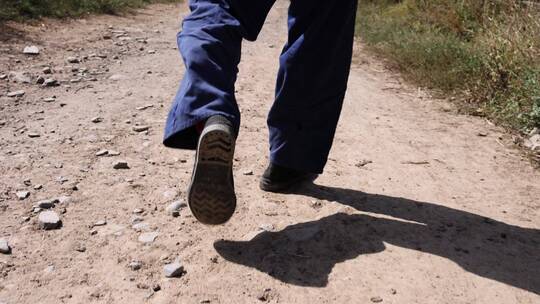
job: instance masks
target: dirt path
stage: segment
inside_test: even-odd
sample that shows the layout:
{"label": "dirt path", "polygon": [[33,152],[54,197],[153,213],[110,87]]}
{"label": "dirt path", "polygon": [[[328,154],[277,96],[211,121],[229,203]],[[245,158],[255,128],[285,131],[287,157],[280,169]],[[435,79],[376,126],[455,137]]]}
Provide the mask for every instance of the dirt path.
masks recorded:
{"label": "dirt path", "polygon": [[[455,115],[452,107],[406,85],[358,48],[358,61],[354,64],[343,114],[325,174],[299,194],[286,195],[262,193],[256,185],[267,161],[266,113],[271,103],[278,56],[285,37],[286,1],[277,2],[257,43],[245,43],[237,88],[243,119],[235,161],[239,208],[228,225],[212,228],[199,225],[184,207],[177,218],[168,215],[164,208],[173,201],[183,199],[192,164],[192,152],[167,150],[160,145],[164,119],[182,73],[182,64],[175,48],[175,35],[186,6],[152,6],[135,16],[121,17],[101,16],[64,24],[52,21],[41,27],[27,27],[10,38],[4,31],[0,48],[0,74],[25,71],[41,76],[44,65],[52,67],[60,86],[48,88],[0,79],[0,237],[9,241],[13,253],[0,255],[0,303],[378,303],[540,303],[540,174],[510,146],[511,140],[501,130],[478,118]],[[54,208],[64,225],[58,230],[41,231],[33,206],[40,200],[66,196]],[[164,278],[163,265],[179,258],[187,271],[181,278]],[[39,45],[42,54],[31,58],[20,53],[27,44]],[[157,238],[146,246],[137,239],[145,232],[157,231]],[[125,159],[131,169],[114,170],[113,163]],[[95,156],[102,149],[120,152],[120,156]],[[25,90],[22,98],[6,97],[8,91]],[[29,197],[19,201],[15,193],[29,190]],[[147,132],[133,131],[135,125],[150,126]],[[80,58],[82,63],[65,63],[69,56]],[[132,261],[141,262],[139,271],[129,268]],[[106,221],[106,225],[92,227],[97,221]],[[43,101],[55,95],[55,102]]]}

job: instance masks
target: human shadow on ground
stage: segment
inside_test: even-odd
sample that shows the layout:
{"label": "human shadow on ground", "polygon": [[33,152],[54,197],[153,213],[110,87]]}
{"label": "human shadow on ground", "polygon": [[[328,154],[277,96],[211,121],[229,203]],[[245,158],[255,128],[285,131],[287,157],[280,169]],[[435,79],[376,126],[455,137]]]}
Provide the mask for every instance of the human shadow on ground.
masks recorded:
{"label": "human shadow on ground", "polygon": [[384,242],[402,247],[432,254],[452,260],[466,270],[474,274],[539,294],[540,290],[540,231],[511,225],[478,215],[435,204],[388,196],[364,193],[356,190],[329,187],[310,184],[297,193],[323,200],[334,201],[350,206],[360,211],[386,216],[386,218],[364,214],[352,214],[338,213],[315,221],[291,225],[280,231],[274,232],[262,232],[249,241],[234,241],[222,240],[215,242],[214,246],[218,253],[226,260],[258,269],[283,282],[301,286],[323,287],[327,285],[329,276],[335,264],[366,254],[378,253],[385,250]]}

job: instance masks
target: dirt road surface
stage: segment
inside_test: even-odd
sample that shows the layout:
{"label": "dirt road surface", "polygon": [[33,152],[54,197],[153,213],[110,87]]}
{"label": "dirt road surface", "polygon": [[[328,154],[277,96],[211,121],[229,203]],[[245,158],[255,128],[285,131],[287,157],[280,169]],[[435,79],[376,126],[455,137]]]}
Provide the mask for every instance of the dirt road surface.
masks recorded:
{"label": "dirt road surface", "polygon": [[[231,222],[215,228],[198,224],[185,207],[176,218],[164,210],[172,201],[183,200],[193,161],[193,152],[167,149],[161,145],[163,123],[183,70],[174,40],[187,5],[157,5],[125,17],[100,16],[68,22],[48,21],[32,26],[14,25],[15,31],[2,28],[0,51],[0,73],[10,77],[0,80],[0,237],[8,241],[12,254],[0,254],[0,303],[471,303],[540,303],[540,176],[512,145],[511,137],[481,118],[456,115],[452,106],[406,84],[363,51],[358,43],[345,105],[327,168],[317,181],[294,194],[267,194],[257,188],[258,179],[267,163],[268,148],[265,118],[272,101],[278,57],[285,38],[287,1],[277,1],[258,42],[245,44],[236,91],[243,118],[235,159],[235,176],[239,206]],[[63,224],[59,229],[44,230],[39,227],[39,201],[43,208],[52,203]],[[178,259],[186,271],[180,278],[166,278],[163,266]],[[59,86],[44,87],[34,83],[39,75],[59,81]],[[38,45],[40,55],[21,54],[26,45]],[[113,169],[118,161],[125,161],[130,169]],[[7,92],[25,91],[22,97],[7,97]],[[21,72],[30,73],[32,84],[21,83],[25,77]]]}

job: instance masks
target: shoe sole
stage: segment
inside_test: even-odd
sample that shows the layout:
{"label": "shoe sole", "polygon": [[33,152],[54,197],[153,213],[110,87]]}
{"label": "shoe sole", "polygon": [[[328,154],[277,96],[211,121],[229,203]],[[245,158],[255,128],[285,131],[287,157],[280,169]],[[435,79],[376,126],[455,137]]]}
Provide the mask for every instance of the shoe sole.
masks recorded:
{"label": "shoe sole", "polygon": [[232,172],[232,166],[235,144],[235,140],[231,130],[228,126],[216,124],[208,127],[204,129],[199,139],[194,169],[190,186],[188,192],[188,202],[190,209],[197,220],[204,224],[213,225],[218,225],[223,224],[231,218],[236,208],[236,198],[234,187]]}

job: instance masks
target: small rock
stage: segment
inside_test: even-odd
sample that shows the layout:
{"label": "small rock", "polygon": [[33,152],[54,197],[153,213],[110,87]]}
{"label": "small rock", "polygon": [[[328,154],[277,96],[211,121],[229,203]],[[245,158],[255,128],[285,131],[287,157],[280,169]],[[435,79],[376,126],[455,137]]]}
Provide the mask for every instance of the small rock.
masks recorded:
{"label": "small rock", "polygon": [[34,190],[39,190],[43,188],[43,185],[39,184],[35,185],[34,188],[33,186]]}
{"label": "small rock", "polygon": [[31,132],[26,135],[31,138],[36,138],[40,137],[40,134],[39,133]]}
{"label": "small rock", "polygon": [[377,303],[383,302],[383,299],[381,297],[377,296],[376,297],[372,297],[370,300],[372,301],[370,302]]}
{"label": "small rock", "polygon": [[138,232],[145,231],[149,231],[150,229],[150,227],[148,223],[144,222],[140,222],[132,225],[132,229],[133,229]]}
{"label": "small rock", "polygon": [[171,263],[164,266],[164,273],[165,277],[171,278],[176,277],[181,277],[184,273],[184,267],[178,262],[173,262],[175,263]]}
{"label": "small rock", "polygon": [[259,230],[270,232],[275,230],[275,226],[272,224],[262,224],[259,226]]}
{"label": "small rock", "polygon": [[108,223],[104,220],[100,220],[96,222],[93,225],[93,227],[100,226],[104,226]]}
{"label": "small rock", "polygon": [[42,85],[42,86],[47,87],[59,86],[59,82],[55,79],[49,78],[47,79],[45,79],[45,80]]}
{"label": "small rock", "polygon": [[525,141],[524,146],[534,151],[540,151],[540,134],[533,134],[529,139]]}
{"label": "small rock", "polygon": [[272,299],[272,290],[269,288],[267,288],[265,289],[257,295],[257,299],[260,301],[264,302],[268,301]]}
{"label": "small rock", "polygon": [[35,206],[35,207],[43,209],[50,209],[54,207],[60,201],[57,199],[49,199],[45,200],[42,200],[37,202]]}
{"label": "small rock", "polygon": [[32,83],[32,81],[33,77],[31,73],[27,72],[19,72],[11,71],[8,75],[9,80],[18,83],[28,83],[28,84]]}
{"label": "small rock", "polygon": [[108,153],[109,156],[117,156],[121,154],[120,152],[112,150],[109,150]]}
{"label": "small rock", "polygon": [[31,55],[38,55],[40,52],[39,48],[36,46],[26,46],[23,51],[24,54]]}
{"label": "small rock", "polygon": [[8,78],[8,75],[4,74],[0,74],[0,80],[4,80]]}
{"label": "small rock", "polygon": [[253,171],[251,170],[247,170],[243,172],[243,175],[249,176],[253,175]]}
{"label": "small rock", "polygon": [[80,63],[80,59],[76,57],[69,57],[65,60],[69,63]]}
{"label": "small rock", "polygon": [[10,98],[17,97],[21,97],[25,95],[25,91],[23,90],[19,90],[17,91],[8,92],[7,94],[7,97],[12,97]]}
{"label": "small rock", "polygon": [[131,261],[128,265],[128,266],[131,270],[136,271],[142,268],[142,263],[139,261]]}
{"label": "small rock", "polygon": [[44,211],[39,214],[38,220],[40,228],[46,230],[56,229],[61,227],[61,221],[58,215],[58,214],[53,211]]}
{"label": "small rock", "polygon": [[9,245],[8,241],[6,239],[0,238],[0,253],[5,254],[10,254],[11,252],[11,247]]}
{"label": "small rock", "polygon": [[113,168],[116,169],[130,169],[130,168],[128,164],[126,161],[118,161],[114,163]]}
{"label": "small rock", "polygon": [[30,193],[29,191],[18,191],[17,193],[16,191],[16,196],[17,196],[19,200],[23,200],[29,197]]}
{"label": "small rock", "polygon": [[157,284],[153,284],[152,286],[152,290],[155,292],[159,291],[161,290],[161,286],[160,285],[156,283]]}
{"label": "small rock", "polygon": [[179,213],[181,209],[187,206],[183,201],[178,200],[173,202],[166,207],[166,213],[175,217],[179,216]]}
{"label": "small rock", "polygon": [[38,78],[36,80],[36,84],[43,84],[45,82],[45,78],[42,76],[38,76]]}
{"label": "small rock", "polygon": [[107,155],[109,151],[107,150],[101,150],[95,153],[97,154],[94,155],[99,156],[103,156]]}
{"label": "small rock", "polygon": [[48,103],[56,101],[56,98],[52,97],[47,97],[49,98],[44,98],[43,101]]}
{"label": "small rock", "polygon": [[155,240],[159,235],[159,233],[157,232],[145,232],[147,233],[143,233],[138,237],[138,241],[145,244],[149,244],[154,242]]}
{"label": "small rock", "polygon": [[73,202],[73,201],[72,197],[68,196],[61,196],[56,198],[56,199],[58,202],[58,203],[63,205],[68,204],[72,202]]}
{"label": "small rock", "polygon": [[477,136],[482,137],[487,137],[488,135],[488,133],[486,132],[479,132],[478,131]]}
{"label": "small rock", "polygon": [[94,123],[99,123],[103,121],[103,118],[101,117],[95,117],[90,120]]}
{"label": "small rock", "polygon": [[149,126],[139,125],[138,126],[134,126],[133,129],[136,132],[142,132],[146,131],[150,128]]}
{"label": "small rock", "polygon": [[49,67],[45,67],[42,69],[42,73],[45,74],[52,74],[52,69]]}
{"label": "small rock", "polygon": [[126,79],[126,76],[118,74],[115,74],[111,76],[110,75],[109,80],[116,81],[120,81]]}
{"label": "small rock", "polygon": [[84,244],[80,243],[77,243],[76,245],[75,243],[74,250],[80,252],[85,252],[86,250],[86,246],[85,248]]}

